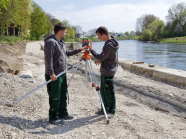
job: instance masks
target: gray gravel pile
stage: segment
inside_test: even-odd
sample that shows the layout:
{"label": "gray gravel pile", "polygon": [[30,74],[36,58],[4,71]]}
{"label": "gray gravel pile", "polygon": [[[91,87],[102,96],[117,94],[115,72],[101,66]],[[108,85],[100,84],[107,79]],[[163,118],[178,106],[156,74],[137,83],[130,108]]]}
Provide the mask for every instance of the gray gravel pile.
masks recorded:
{"label": "gray gravel pile", "polygon": [[40,85],[36,80],[36,83],[29,83],[22,79],[17,76],[9,74],[3,73],[1,74],[0,75],[0,122],[1,127],[0,138],[7,138],[24,137],[21,135],[19,135],[19,132],[26,129],[34,129],[43,126],[47,126],[48,123],[47,120],[41,118],[43,114],[45,117],[49,114],[42,111],[47,106],[43,104],[45,97],[48,96],[43,93],[45,88],[42,88],[20,101],[15,104],[13,104],[13,102],[27,93],[35,88]]}

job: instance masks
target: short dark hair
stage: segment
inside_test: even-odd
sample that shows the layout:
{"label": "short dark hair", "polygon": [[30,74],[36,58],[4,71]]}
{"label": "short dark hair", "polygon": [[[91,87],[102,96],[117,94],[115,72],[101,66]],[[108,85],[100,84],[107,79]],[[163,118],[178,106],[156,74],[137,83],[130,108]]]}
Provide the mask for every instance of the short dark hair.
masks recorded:
{"label": "short dark hair", "polygon": [[54,32],[55,34],[59,32],[60,30],[65,31],[63,30],[67,29],[67,26],[61,23],[59,23],[55,25],[54,28]]}
{"label": "short dark hair", "polygon": [[106,27],[100,26],[102,27],[99,27],[96,31],[96,33],[100,33],[98,34],[102,35],[104,34],[109,35],[108,31]]}

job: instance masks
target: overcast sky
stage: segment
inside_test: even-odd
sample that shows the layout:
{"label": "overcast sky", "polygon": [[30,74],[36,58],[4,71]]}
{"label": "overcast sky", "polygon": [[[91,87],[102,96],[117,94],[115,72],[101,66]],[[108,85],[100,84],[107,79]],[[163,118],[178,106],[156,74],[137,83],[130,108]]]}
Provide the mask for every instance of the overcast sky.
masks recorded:
{"label": "overcast sky", "polygon": [[35,1],[46,13],[50,13],[51,14],[61,21],[66,20],[72,25],[78,25],[82,27],[83,31],[87,32],[88,31],[92,29],[97,28],[100,26],[104,26],[107,27],[110,32],[115,31],[113,32],[118,32],[135,31],[135,25],[137,20],[141,15],[146,14],[152,14],[158,17],[165,22],[166,22],[165,16],[169,15],[168,14],[168,10],[173,4],[177,4],[181,2],[186,2],[186,0],[39,0]]}

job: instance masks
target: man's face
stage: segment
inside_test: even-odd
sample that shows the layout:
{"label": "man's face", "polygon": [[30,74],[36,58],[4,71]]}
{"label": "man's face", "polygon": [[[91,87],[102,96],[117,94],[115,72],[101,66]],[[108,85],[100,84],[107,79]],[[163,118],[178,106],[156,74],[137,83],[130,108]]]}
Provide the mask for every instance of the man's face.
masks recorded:
{"label": "man's face", "polygon": [[66,29],[62,31],[61,29],[61,39],[65,39],[64,38],[66,35],[67,29]]}
{"label": "man's face", "polygon": [[100,32],[96,33],[98,37],[98,39],[101,39],[99,40],[104,41],[104,34],[102,35],[98,33]]}

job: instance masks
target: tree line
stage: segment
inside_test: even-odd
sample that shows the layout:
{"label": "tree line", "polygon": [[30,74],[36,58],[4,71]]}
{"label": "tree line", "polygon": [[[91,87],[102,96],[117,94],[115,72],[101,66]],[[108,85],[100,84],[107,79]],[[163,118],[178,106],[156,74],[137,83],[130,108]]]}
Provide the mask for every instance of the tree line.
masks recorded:
{"label": "tree line", "polygon": [[0,35],[3,36],[19,36],[32,40],[38,40],[43,38],[41,37],[45,37],[53,33],[53,28],[57,23],[61,23],[66,24],[68,28],[67,33],[68,31],[66,38],[65,36],[65,40],[69,40],[70,39],[75,38],[76,30],[76,26],[71,26],[68,21],[61,21],[57,19],[52,15],[44,12],[42,8],[36,3],[32,0],[1,0],[0,3]]}
{"label": "tree line", "polygon": [[143,41],[159,41],[164,38],[180,37],[185,36],[186,36],[186,3],[184,3],[182,2],[169,8],[168,13],[167,17],[166,15],[167,23],[165,24],[164,22],[154,15],[151,14],[147,15],[143,15],[137,19],[136,26],[136,34],[140,36],[140,38],[139,39]]}

